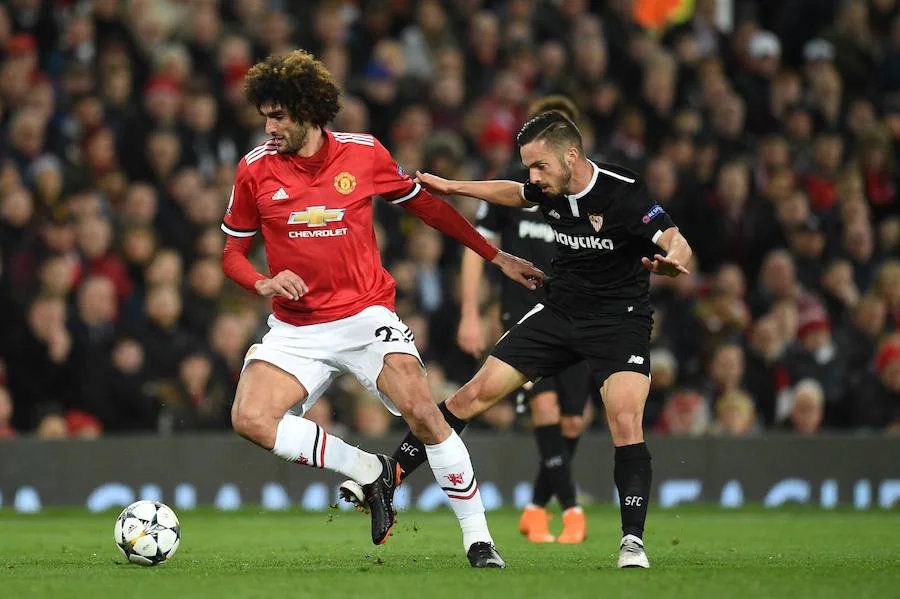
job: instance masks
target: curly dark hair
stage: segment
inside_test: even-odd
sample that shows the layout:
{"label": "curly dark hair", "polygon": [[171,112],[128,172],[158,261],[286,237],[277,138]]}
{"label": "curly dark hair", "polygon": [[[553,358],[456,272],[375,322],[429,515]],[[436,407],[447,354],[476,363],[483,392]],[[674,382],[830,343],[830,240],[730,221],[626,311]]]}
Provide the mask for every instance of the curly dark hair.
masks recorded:
{"label": "curly dark hair", "polygon": [[333,77],[322,63],[305,50],[296,50],[284,55],[271,55],[262,62],[256,64],[248,72],[245,78],[244,89],[247,99],[259,109],[264,104],[269,102],[283,106],[291,117],[298,122],[308,122],[318,126],[323,126],[332,121],[340,109],[340,90]]}

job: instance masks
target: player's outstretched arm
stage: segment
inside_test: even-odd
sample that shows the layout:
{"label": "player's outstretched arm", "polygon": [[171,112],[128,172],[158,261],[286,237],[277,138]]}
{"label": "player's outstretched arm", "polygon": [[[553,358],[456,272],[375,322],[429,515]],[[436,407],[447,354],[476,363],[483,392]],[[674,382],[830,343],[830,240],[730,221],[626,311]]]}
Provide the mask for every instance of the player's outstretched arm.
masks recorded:
{"label": "player's outstretched arm", "polygon": [[544,273],[530,262],[511,255],[499,250],[482,236],[469,221],[464,218],[453,206],[423,190],[400,206],[413,213],[428,225],[455,239],[501,269],[506,276],[527,288],[533,290],[544,281]]}
{"label": "player's outstretched arm", "polygon": [[442,195],[459,195],[477,198],[493,204],[514,207],[524,207],[532,205],[524,199],[522,183],[507,180],[489,181],[465,181],[445,179],[429,173],[424,173],[417,171],[415,181],[431,192]]}
{"label": "player's outstretched arm", "polygon": [[643,265],[653,273],[672,277],[676,277],[682,274],[691,274],[686,266],[692,257],[692,250],[686,240],[676,227],[670,227],[662,234],[656,242],[659,247],[665,251],[667,255],[656,254],[653,260],[646,257],[642,258]]}
{"label": "player's outstretched arm", "polygon": [[[413,181],[402,171],[385,148],[375,140],[375,193],[413,213],[428,225],[455,239],[501,269],[505,275],[529,289],[534,289],[543,279],[545,274],[529,262],[502,252],[489,242],[450,204],[432,195],[427,189],[431,184],[437,193],[447,193],[457,188],[446,180],[421,173]],[[459,185],[459,193],[510,206],[524,206],[522,185],[512,182],[481,182],[453,182]]]}

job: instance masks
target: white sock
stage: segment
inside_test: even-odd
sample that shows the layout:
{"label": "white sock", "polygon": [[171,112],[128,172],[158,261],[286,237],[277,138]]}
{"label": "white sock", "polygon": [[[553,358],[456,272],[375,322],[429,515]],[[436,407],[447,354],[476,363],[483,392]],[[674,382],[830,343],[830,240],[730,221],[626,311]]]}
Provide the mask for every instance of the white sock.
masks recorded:
{"label": "white sock", "polygon": [[451,431],[450,437],[442,443],[425,446],[427,458],[438,483],[450,499],[450,504],[458,519],[462,530],[464,547],[466,552],[474,542],[484,542],[493,543],[486,521],[484,508],[467,448],[455,431]]}
{"label": "white sock", "polygon": [[382,464],[375,455],[368,453],[348,444],[338,437],[328,434],[320,427],[311,421],[291,414],[286,414],[278,424],[273,453],[284,460],[314,467],[325,468],[342,474],[361,484],[367,484],[375,481],[382,471]]}

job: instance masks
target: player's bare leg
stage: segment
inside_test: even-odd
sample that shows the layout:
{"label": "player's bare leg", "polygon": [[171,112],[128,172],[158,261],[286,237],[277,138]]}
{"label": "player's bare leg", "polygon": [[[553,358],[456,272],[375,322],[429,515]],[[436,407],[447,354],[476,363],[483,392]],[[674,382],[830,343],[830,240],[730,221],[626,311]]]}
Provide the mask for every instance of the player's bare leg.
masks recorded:
{"label": "player's bare leg", "polygon": [[460,437],[450,427],[432,399],[423,368],[415,356],[400,353],[386,355],[384,362],[384,367],[377,380],[378,388],[394,402],[413,432],[424,444],[424,452],[431,466],[435,478],[448,497],[462,529],[464,546],[471,564],[475,567],[505,567],[505,563],[496,551],[486,521],[483,505],[469,454]]}
{"label": "player's bare leg", "polygon": [[[231,414],[233,429],[242,436],[287,461],[320,468],[326,468],[347,476],[365,487],[381,477],[390,458],[367,453],[326,432],[310,420],[287,413],[291,407],[307,398],[307,390],[296,378],[273,364],[255,359],[246,366],[241,376]],[[371,506],[373,543],[380,544],[386,540],[393,522],[392,511],[389,515],[390,500],[386,508],[378,498]]]}
{"label": "player's bare leg", "polygon": [[[489,408],[524,383],[526,379],[523,374],[497,358],[490,356],[474,378],[449,399],[438,407],[431,402],[423,372],[420,368],[418,374],[408,373],[411,380],[401,381],[397,390],[401,395],[412,389],[411,384],[415,384],[417,389],[416,394],[428,393],[428,404],[431,408],[421,407],[422,413],[429,418],[433,417],[433,408],[454,431],[447,439],[459,438],[457,433],[462,431],[468,421]],[[404,478],[408,476],[427,460],[431,460],[431,453],[426,445],[411,431],[404,439],[394,454],[401,466]],[[345,500],[356,502],[360,497],[350,484],[341,486],[345,492]],[[402,413],[404,409],[398,402],[398,398],[391,397]],[[480,543],[478,549],[486,551],[489,546],[485,543]],[[445,486],[444,481],[435,473],[441,487]],[[388,393],[382,385],[382,381],[379,377],[379,388]],[[419,406],[421,402],[417,400],[409,400]],[[465,446],[460,441],[458,446],[465,450]],[[456,505],[451,498],[451,507]],[[420,430],[418,423],[415,430]],[[466,461],[469,456],[466,450]],[[436,438],[442,438],[439,433]],[[426,431],[426,435],[432,434]]]}
{"label": "player's bare leg", "polygon": [[[456,433],[462,432],[468,421],[489,408],[524,383],[526,379],[523,374],[497,358],[490,356],[472,380],[454,394],[451,398],[437,406],[444,419]],[[407,477],[426,461],[425,445],[411,430],[394,453],[394,458],[398,460],[403,471],[403,478]]]}
{"label": "player's bare leg", "polygon": [[571,455],[574,455],[574,449],[572,446],[573,442],[577,443],[577,441],[585,430],[585,420],[583,416],[567,415],[561,415],[560,422],[563,436],[566,442]]}
{"label": "player's bare leg", "polygon": [[642,423],[644,405],[649,392],[650,381],[647,376],[634,372],[617,372],[608,377],[601,390],[610,431],[615,447],[615,459],[614,476],[619,495],[623,535],[620,545],[619,567],[649,567],[642,540],[650,493],[652,475],[650,454],[644,441]]}
{"label": "player's bare leg", "polygon": [[485,363],[473,378],[447,400],[446,405],[448,410],[459,419],[467,422],[482,413],[525,383],[527,379],[525,375],[506,363],[493,356],[489,356]]}
{"label": "player's bare leg", "polygon": [[[437,406],[444,419],[456,433],[462,432],[468,421],[489,408],[524,383],[526,379],[523,374],[497,358],[490,356],[472,380],[454,394],[451,398]],[[426,461],[425,445],[411,430],[394,453],[394,458],[398,460],[403,471],[403,478],[407,477]],[[482,394],[490,399],[478,399],[478,394]],[[464,415],[456,414],[457,410]]]}

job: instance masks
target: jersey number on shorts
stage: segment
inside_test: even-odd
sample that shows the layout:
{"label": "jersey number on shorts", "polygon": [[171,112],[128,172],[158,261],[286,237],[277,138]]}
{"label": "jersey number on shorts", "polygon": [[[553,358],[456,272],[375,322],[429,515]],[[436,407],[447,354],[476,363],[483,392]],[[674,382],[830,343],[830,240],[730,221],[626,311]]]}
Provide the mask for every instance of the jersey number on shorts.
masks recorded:
{"label": "jersey number on shorts", "polygon": [[380,339],[384,342],[402,341],[406,343],[414,342],[414,335],[408,327],[405,331],[392,327],[387,326],[383,326],[375,330],[375,337]]}

